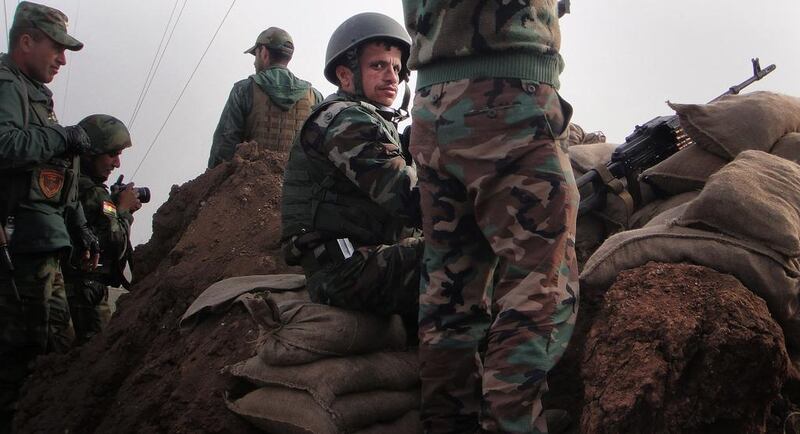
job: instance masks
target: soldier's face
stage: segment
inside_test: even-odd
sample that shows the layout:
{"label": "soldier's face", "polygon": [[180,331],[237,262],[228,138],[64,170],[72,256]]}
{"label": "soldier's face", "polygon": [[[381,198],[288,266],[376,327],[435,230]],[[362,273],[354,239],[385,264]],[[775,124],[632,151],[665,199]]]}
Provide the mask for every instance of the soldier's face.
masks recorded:
{"label": "soldier's face", "polygon": [[397,96],[400,72],[402,63],[402,51],[396,47],[387,47],[384,43],[374,42],[363,47],[360,59],[361,75],[365,97],[369,100],[384,106],[391,106]]}
{"label": "soldier's face", "polygon": [[256,73],[257,73],[265,69],[268,65],[269,56],[269,52],[267,48],[263,46],[259,46],[254,53],[255,56],[254,65]]}
{"label": "soldier's face", "polygon": [[23,35],[20,46],[24,54],[24,60],[20,66],[23,72],[31,78],[42,83],[50,83],[59,71],[60,67],[66,64],[65,47],[55,42],[47,37],[43,37],[37,42],[31,35]]}
{"label": "soldier's face", "polygon": [[90,168],[92,176],[100,179],[107,180],[110,176],[113,170],[120,167],[120,156],[121,152],[117,151],[118,152],[113,152],[94,156],[91,162]]}

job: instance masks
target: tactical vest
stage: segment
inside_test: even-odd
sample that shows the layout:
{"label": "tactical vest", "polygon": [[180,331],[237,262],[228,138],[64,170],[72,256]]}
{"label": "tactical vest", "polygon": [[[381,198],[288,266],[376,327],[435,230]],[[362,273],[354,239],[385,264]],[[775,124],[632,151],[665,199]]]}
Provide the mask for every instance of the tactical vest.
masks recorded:
{"label": "tactical vest", "polygon": [[379,116],[374,106],[364,102],[335,100],[322,102],[313,112],[299,133],[291,150],[285,173],[282,200],[282,239],[287,240],[304,232],[318,232],[324,234],[323,239],[349,238],[355,246],[366,245],[389,244],[397,242],[405,225],[373,201],[355,185],[330,162],[323,167],[316,166],[309,160],[303,148],[314,141],[324,140],[328,128],[336,117],[345,109],[359,105],[371,112],[384,124],[381,133],[387,141],[399,141],[395,126]]}
{"label": "tactical vest", "polygon": [[[5,222],[5,217],[15,212],[15,208],[20,204],[30,208],[38,208],[37,205],[60,208],[67,204],[76,202],[78,198],[78,182],[79,163],[77,158],[54,158],[49,161],[21,165],[6,161],[0,167],[0,216]],[[22,95],[22,104],[24,124],[23,129],[31,125],[43,126],[54,125],[58,123],[52,106],[46,104],[42,101],[31,100],[24,80],[4,65],[0,67],[0,74],[15,76],[13,82]]]}
{"label": "tactical vest", "polygon": [[[0,220],[5,225],[9,216],[16,216],[16,235],[10,241],[13,250],[22,251],[39,251],[67,247],[70,243],[64,220],[66,205],[78,203],[78,191],[79,158],[75,157],[59,156],[46,161],[19,163],[8,160],[0,161]],[[48,97],[37,98],[29,92],[26,79],[3,63],[0,68],[2,80],[12,82],[19,92],[23,119],[22,129],[26,129],[30,126],[48,126],[57,125],[58,121],[53,111],[52,99]]]}
{"label": "tactical vest", "polygon": [[244,141],[255,140],[262,148],[277,151],[285,151],[289,150],[296,134],[300,129],[310,113],[315,100],[314,92],[310,87],[305,97],[297,101],[293,107],[287,111],[272,103],[268,95],[255,83],[251,83],[253,98],[253,106],[246,120],[244,132]]}

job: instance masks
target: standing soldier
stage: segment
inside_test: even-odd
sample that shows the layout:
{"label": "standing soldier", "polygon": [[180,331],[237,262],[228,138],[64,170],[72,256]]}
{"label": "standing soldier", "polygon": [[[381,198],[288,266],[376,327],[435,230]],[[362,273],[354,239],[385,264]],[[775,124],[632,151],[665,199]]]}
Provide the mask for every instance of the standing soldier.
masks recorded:
{"label": "standing soldier", "polygon": [[120,167],[120,156],[123,150],[132,146],[129,131],[121,121],[109,115],[97,114],[87,117],[78,123],[86,131],[91,143],[91,150],[81,157],[81,171],[79,183],[79,197],[91,230],[98,236],[101,250],[100,265],[92,271],[66,266],[64,273],[69,306],[75,331],[77,345],[83,344],[103,329],[110,319],[109,292],[108,286],[127,286],[123,271],[131,252],[129,237],[134,214],[142,205],[132,184],[112,193],[105,184],[113,170]]}
{"label": "standing soldier", "polygon": [[67,17],[57,9],[24,1],[18,4],[9,38],[9,53],[0,56],[0,221],[9,244],[13,273],[5,266],[0,266],[0,381],[0,431],[9,430],[18,390],[28,373],[28,364],[38,355],[53,351],[66,351],[72,346],[73,333],[59,260],[71,247],[70,230],[79,243],[79,250],[87,261],[96,262],[97,240],[88,228],[82,209],[77,201],[77,156],[87,151],[90,143],[81,126],[60,127],[53,111],[52,92],[43,84],[51,82],[61,67],[66,64],[65,50],[78,51],[84,45],[66,32]]}
{"label": "standing soldier", "polygon": [[277,151],[288,151],[295,135],[309,114],[311,110],[322,98],[321,94],[308,82],[298,78],[288,70],[287,66],[293,55],[294,45],[291,36],[285,31],[274,26],[260,33],[254,46],[244,52],[255,56],[255,74],[234,84],[214,134],[208,167],[211,168],[221,163],[232,159],[237,145],[246,141],[256,141],[261,148]]}
{"label": "standing soldier", "polygon": [[426,246],[420,304],[420,349],[423,425],[429,433],[470,433],[480,429],[493,433],[546,433],[541,398],[546,389],[546,375],[565,351],[574,327],[578,304],[578,273],[574,245],[579,196],[564,143],[572,108],[557,94],[563,61],[559,53],[560,37],[557,6],[554,0],[522,0],[513,2],[404,0],[405,22],[413,40],[409,66],[418,71],[410,148],[419,168],[419,183]]}
{"label": "standing soldier", "polygon": [[303,126],[290,153],[283,189],[282,216],[282,237],[287,254],[287,264],[302,264],[312,301],[385,315],[393,313],[402,314],[415,329],[421,255],[423,246],[419,231],[419,205],[416,187],[416,171],[401,142],[396,125],[402,113],[390,107],[397,97],[399,83],[409,77],[406,65],[409,49],[409,37],[400,24],[385,15],[374,13],[363,13],[350,18],[338,27],[329,41],[326,58],[325,77],[339,88],[315,109]]}

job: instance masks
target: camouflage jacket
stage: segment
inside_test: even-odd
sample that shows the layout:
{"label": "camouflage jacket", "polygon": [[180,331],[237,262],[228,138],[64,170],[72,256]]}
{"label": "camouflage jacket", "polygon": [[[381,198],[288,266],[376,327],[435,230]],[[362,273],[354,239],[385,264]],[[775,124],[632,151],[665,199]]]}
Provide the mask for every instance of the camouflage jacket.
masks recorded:
{"label": "camouflage jacket", "polygon": [[409,68],[418,70],[417,83],[418,89],[437,83],[480,77],[505,77],[532,80],[549,84],[558,89],[559,85],[558,77],[564,66],[560,53],[560,29],[558,19],[557,4],[556,0],[522,0],[510,2],[467,0],[456,2],[448,0],[403,0],[406,27],[412,38],[412,47],[409,63]]}
{"label": "camouflage jacket", "polygon": [[[116,278],[115,271],[124,269],[124,261],[128,255],[130,229],[134,218],[129,211],[118,211],[116,197],[112,197],[108,188],[101,180],[94,179],[85,174],[81,174],[79,182],[79,198],[84,210],[89,227],[99,240],[101,251],[100,266],[92,275],[93,279],[102,274],[101,281],[106,284],[119,285],[112,279]],[[66,277],[80,276],[80,270],[65,270]]]}
{"label": "camouflage jacket", "polygon": [[253,86],[259,86],[269,97],[272,103],[287,111],[300,99],[306,96],[310,88],[315,96],[314,106],[322,100],[322,96],[309,82],[299,79],[285,67],[274,66],[266,69],[234,84],[219,120],[213,136],[212,146],[208,163],[209,168],[221,163],[232,159],[237,145],[248,139],[244,136],[247,118],[253,108]]}
{"label": "camouflage jacket", "polygon": [[66,136],[64,128],[59,125],[53,110],[52,92],[45,86],[26,77],[5,53],[0,58],[0,218],[4,225],[9,214],[15,215],[15,231],[9,243],[13,252],[46,252],[71,247],[66,221],[73,227],[86,223],[82,208],[77,200],[77,168],[76,159],[64,155],[66,148]]}
{"label": "camouflage jacket", "polygon": [[[342,93],[329,96],[311,115],[298,135],[288,164],[284,203],[302,204],[309,203],[305,226],[340,238],[348,237],[356,245],[390,244],[411,235],[420,224],[419,194],[416,188],[417,176],[413,162],[406,162],[395,124],[383,118],[375,106]],[[292,178],[291,174],[300,174],[302,168],[303,165],[313,186],[304,188]],[[283,225],[301,226],[288,221],[285,215]]]}

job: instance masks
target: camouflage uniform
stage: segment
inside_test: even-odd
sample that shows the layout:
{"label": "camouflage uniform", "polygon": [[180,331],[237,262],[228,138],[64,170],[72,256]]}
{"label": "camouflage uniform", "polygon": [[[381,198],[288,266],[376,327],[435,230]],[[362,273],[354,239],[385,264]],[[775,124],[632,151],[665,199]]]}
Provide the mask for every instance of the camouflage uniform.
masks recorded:
{"label": "camouflage uniform", "polygon": [[[423,243],[418,230],[419,210],[415,168],[410,161],[406,161],[395,124],[383,118],[376,106],[341,92],[326,99],[312,114],[302,128],[290,153],[284,184],[282,208],[282,237],[289,244],[287,262],[301,261],[307,278],[310,295],[314,301],[341,307],[383,314],[397,313],[412,317],[416,315],[420,265]],[[355,250],[349,258],[342,258],[337,240],[347,238]],[[299,237],[316,239],[299,252],[293,242]]]}
{"label": "camouflage uniform", "polygon": [[[237,145],[243,142],[254,140],[267,149],[281,151],[288,151],[296,133],[309,114],[312,108],[322,100],[322,96],[309,82],[299,79],[284,66],[274,64],[234,84],[214,134],[208,165],[209,168],[232,159]],[[264,45],[272,49],[277,49],[289,55],[293,54],[293,44],[289,35],[284,31],[274,27],[264,31],[258,38],[255,46],[244,52],[252,54],[259,45]]]}
{"label": "camouflage uniform", "polygon": [[101,251],[100,266],[95,270],[87,271],[72,267],[65,267],[65,281],[70,311],[75,331],[77,345],[83,344],[103,329],[110,320],[111,308],[108,298],[109,292],[108,286],[122,286],[127,284],[122,274],[131,253],[129,238],[133,217],[131,211],[117,209],[119,193],[111,194],[105,183],[107,179],[92,173],[93,158],[99,155],[120,152],[132,145],[128,130],[120,120],[108,115],[92,115],[79,122],[91,139],[92,149],[89,155],[82,157],[83,169],[79,182],[79,199],[84,209],[89,226],[99,239]]}
{"label": "camouflage uniform", "polygon": [[[18,390],[28,373],[28,364],[38,355],[53,351],[67,351],[74,338],[59,260],[61,255],[71,247],[69,230],[86,224],[82,209],[77,202],[77,172],[73,167],[73,159],[65,155],[71,148],[70,132],[59,124],[53,111],[52,93],[45,85],[26,76],[14,62],[11,55],[1,54],[0,59],[0,191],[0,220],[8,233],[11,255],[15,270],[14,277],[19,297],[14,292],[8,270],[0,266],[0,391],[0,433],[9,429]],[[66,15],[54,9],[29,2],[20,2],[11,29],[35,27],[57,42],[74,51],[83,45],[66,34]],[[16,228],[11,231],[11,217]]]}
{"label": "camouflage uniform", "polygon": [[480,427],[486,432],[523,433],[547,432],[540,399],[546,390],[546,374],[562,356],[573,331],[578,305],[578,273],[574,247],[578,195],[565,144],[571,108],[556,92],[563,61],[558,53],[559,31],[555,1],[539,0],[504,3],[473,0],[459,2],[404,0],[406,24],[413,41],[410,67],[419,71],[412,115],[411,152],[418,165],[425,248],[419,322],[423,425],[428,433],[473,433]]}
{"label": "camouflage uniform", "polygon": [[108,297],[108,286],[119,286],[123,284],[120,277],[129,253],[129,237],[133,216],[129,211],[117,210],[117,202],[115,197],[111,195],[103,180],[94,178],[82,173],[79,182],[79,197],[85,212],[89,226],[99,239],[102,253],[98,270],[86,272],[73,268],[65,270],[65,281],[70,311],[76,335],[76,344],[85,343],[93,336],[101,332],[110,319],[111,313]]}

